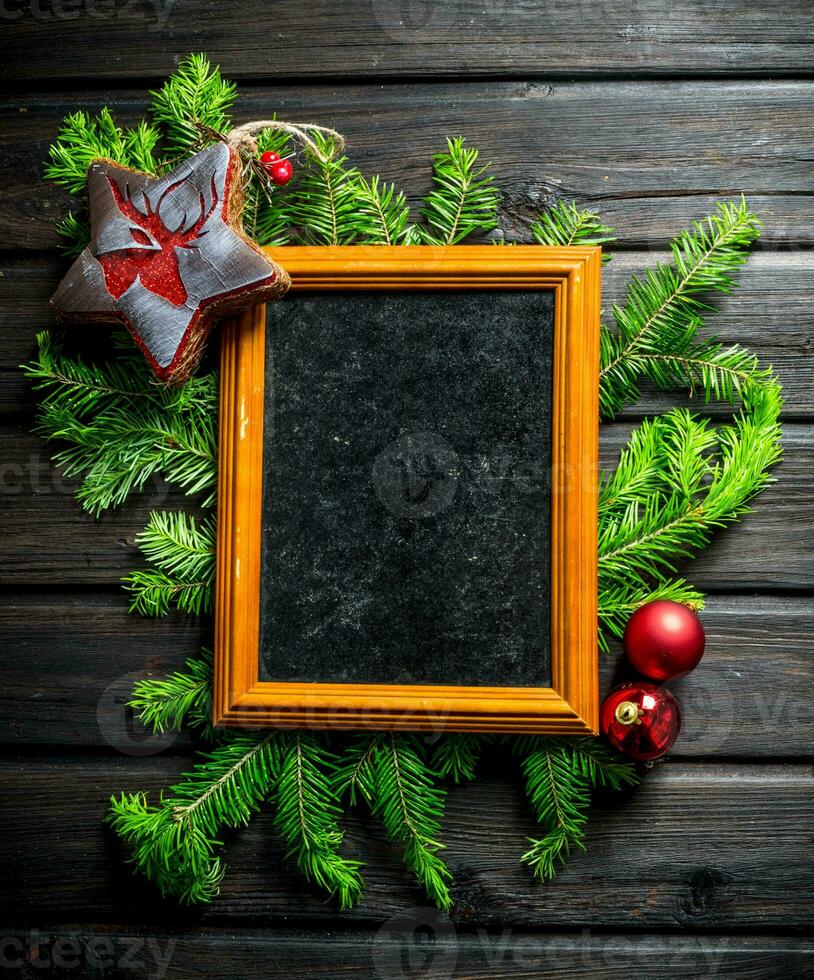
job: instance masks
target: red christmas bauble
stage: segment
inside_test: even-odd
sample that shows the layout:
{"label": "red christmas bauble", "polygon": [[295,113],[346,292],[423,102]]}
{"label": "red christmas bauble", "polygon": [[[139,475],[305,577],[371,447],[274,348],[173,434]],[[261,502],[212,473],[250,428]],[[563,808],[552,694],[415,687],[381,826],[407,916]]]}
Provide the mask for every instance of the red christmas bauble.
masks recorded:
{"label": "red christmas bauble", "polygon": [[636,671],[650,679],[662,681],[689,672],[695,668],[703,656],[705,644],[704,630],[697,616],[687,607],[679,603],[667,600],[657,600],[639,607],[629,619],[623,638],[623,646],[629,662]]}
{"label": "red christmas bauble", "polygon": [[260,162],[267,171],[270,169],[270,165],[280,159],[279,154],[271,150],[261,153]]}
{"label": "red christmas bauble", "polygon": [[613,689],[603,702],[600,711],[600,724],[602,732],[613,746],[624,754],[639,761],[649,761],[664,755],[673,745],[680,731],[680,711],[678,703],[671,693],[664,688],[647,682],[626,682]]}
{"label": "red christmas bauble", "polygon": [[293,175],[293,166],[289,160],[283,159],[272,163],[268,169],[269,174],[273,183],[279,186],[286,184],[290,180]]}

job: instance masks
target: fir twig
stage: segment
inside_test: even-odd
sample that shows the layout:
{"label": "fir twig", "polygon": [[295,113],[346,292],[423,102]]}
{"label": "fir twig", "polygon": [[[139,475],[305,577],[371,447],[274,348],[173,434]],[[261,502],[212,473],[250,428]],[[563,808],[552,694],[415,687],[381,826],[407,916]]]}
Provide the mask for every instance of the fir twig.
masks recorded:
{"label": "fir twig", "polygon": [[390,839],[404,845],[404,861],[416,876],[428,897],[441,909],[448,909],[452,903],[447,884],[451,877],[450,871],[437,852],[444,846],[437,840],[444,806],[445,792],[434,783],[435,773],[426,765],[420,744],[414,736],[387,734],[377,744],[373,765],[375,776],[375,795],[373,811],[381,820]]}
{"label": "fir twig", "polygon": [[200,658],[187,658],[185,665],[185,670],[174,672],[164,678],[146,678],[136,682],[129,705],[135,712],[140,722],[157,735],[167,731],[177,731],[186,726],[198,731],[208,740],[212,737],[211,690],[213,675],[212,651],[204,650]]}
{"label": "fir twig", "polygon": [[338,826],[339,810],[332,792],[328,770],[335,758],[323,742],[310,733],[294,732],[282,737],[281,763],[275,796],[277,807],[275,826],[288,845],[287,857],[293,857],[307,880],[337,896],[342,909],[349,908],[357,902],[362,893],[363,883],[359,873],[360,862],[346,858],[338,852],[343,836]]}
{"label": "fir twig", "polygon": [[208,518],[198,524],[193,516],[182,513],[153,512],[147,526],[137,537],[135,542],[147,560],[156,566],[155,570],[146,569],[136,570],[123,580],[133,596],[131,611],[137,611],[143,615],[158,616],[166,615],[173,600],[180,610],[199,614],[203,611],[210,611],[212,606],[215,572],[216,525],[214,518]]}
{"label": "fir twig", "polygon": [[418,230],[423,241],[433,244],[457,244],[474,233],[485,233],[497,227],[497,214],[500,198],[492,176],[487,173],[488,165],[477,166],[479,152],[473,148],[467,148],[462,137],[447,140],[447,150],[433,156],[433,189],[426,198],[421,213],[428,225]]}
{"label": "fir twig", "polygon": [[154,122],[162,126],[166,134],[166,147],[172,158],[168,165],[200,148],[202,139],[200,125],[224,133],[230,128],[229,112],[237,96],[237,89],[234,84],[223,79],[218,68],[212,67],[204,54],[191,54],[181,62],[176,70],[159,90],[151,92],[151,115]]}
{"label": "fir twig", "polygon": [[707,396],[732,398],[754,374],[754,360],[738,346],[724,349],[713,340],[700,346],[693,343],[703,312],[709,308],[699,295],[710,290],[727,293],[736,285],[730,274],[746,261],[750,247],[759,234],[761,224],[742,198],[739,203],[720,203],[714,214],[680,235],[672,245],[673,264],[659,264],[641,279],[633,276],[624,306],[613,306],[616,330],[604,329],[601,336],[600,404],[603,417],[613,417],[624,405],[639,398],[638,382],[644,374],[660,386],[703,387]]}
{"label": "fir twig", "polygon": [[[613,228],[605,225],[596,212],[588,209],[579,209],[574,202],[558,202],[529,226],[535,242],[542,245],[559,246],[600,245],[611,243],[616,240]],[[603,256],[603,260],[609,260],[610,256]]]}
{"label": "fir twig", "polygon": [[157,806],[150,805],[144,793],[126,794],[112,798],[108,821],[116,832],[133,847],[132,861],[141,872],[158,885],[162,893],[187,904],[211,901],[218,893],[224,870],[223,864],[216,852],[220,845],[217,835],[222,828],[244,826],[270,791],[279,763],[276,746],[277,732],[263,736],[240,735],[202,755],[192,770],[170,789]]}

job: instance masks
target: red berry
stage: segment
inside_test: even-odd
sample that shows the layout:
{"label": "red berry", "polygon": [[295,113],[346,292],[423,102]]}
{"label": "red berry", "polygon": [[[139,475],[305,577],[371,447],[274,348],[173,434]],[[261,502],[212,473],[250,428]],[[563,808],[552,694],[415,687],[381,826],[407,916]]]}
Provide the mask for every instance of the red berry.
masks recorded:
{"label": "red berry", "polygon": [[274,162],[268,169],[269,175],[272,181],[276,185],[281,186],[287,183],[293,177],[293,166],[289,160],[284,159]]}
{"label": "red berry", "polygon": [[631,666],[639,673],[651,679],[661,681],[687,673],[695,668],[703,656],[705,644],[704,630],[697,616],[687,607],[679,603],[667,600],[658,600],[646,604],[637,609],[628,621],[623,638],[624,649]]}
{"label": "red berry", "polygon": [[260,160],[261,164],[265,166],[269,165],[274,162],[280,160],[279,154],[273,151],[268,150],[262,153]]}
{"label": "red berry", "polygon": [[649,761],[664,755],[673,745],[680,731],[680,710],[677,702],[669,691],[656,685],[644,682],[627,682],[615,687],[603,702],[600,711],[600,726],[602,732],[616,749],[628,756],[639,761]]}

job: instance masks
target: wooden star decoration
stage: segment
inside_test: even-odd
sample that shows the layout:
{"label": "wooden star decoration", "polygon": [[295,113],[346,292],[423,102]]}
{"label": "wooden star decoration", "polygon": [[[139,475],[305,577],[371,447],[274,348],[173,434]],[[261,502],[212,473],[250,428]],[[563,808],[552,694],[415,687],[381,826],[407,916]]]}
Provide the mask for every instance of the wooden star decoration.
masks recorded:
{"label": "wooden star decoration", "polygon": [[199,361],[215,318],[282,295],[290,285],[287,274],[241,231],[240,219],[243,201],[240,161],[236,151],[221,141],[207,147],[159,179],[104,159],[93,161],[88,170],[88,195],[92,240],[71,267],[50,302],[60,319],[71,321],[120,321],[127,327],[159,380],[173,384],[187,379]]}

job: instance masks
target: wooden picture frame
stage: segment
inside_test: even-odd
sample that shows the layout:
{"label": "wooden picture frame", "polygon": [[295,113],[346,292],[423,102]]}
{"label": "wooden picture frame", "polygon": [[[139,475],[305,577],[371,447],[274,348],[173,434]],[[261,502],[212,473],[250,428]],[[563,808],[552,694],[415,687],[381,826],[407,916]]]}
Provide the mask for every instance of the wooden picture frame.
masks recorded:
{"label": "wooden picture frame", "polygon": [[551,450],[551,688],[512,688],[273,682],[260,680],[258,666],[264,383],[265,307],[260,306],[223,326],[221,365],[220,443],[214,704],[214,723],[227,726],[528,732],[559,734],[595,733],[598,728],[597,571],[598,372],[601,250],[596,247],[490,246],[412,246],[280,247],[268,251],[290,274],[293,291],[412,290],[551,290],[554,296],[553,407]]}

